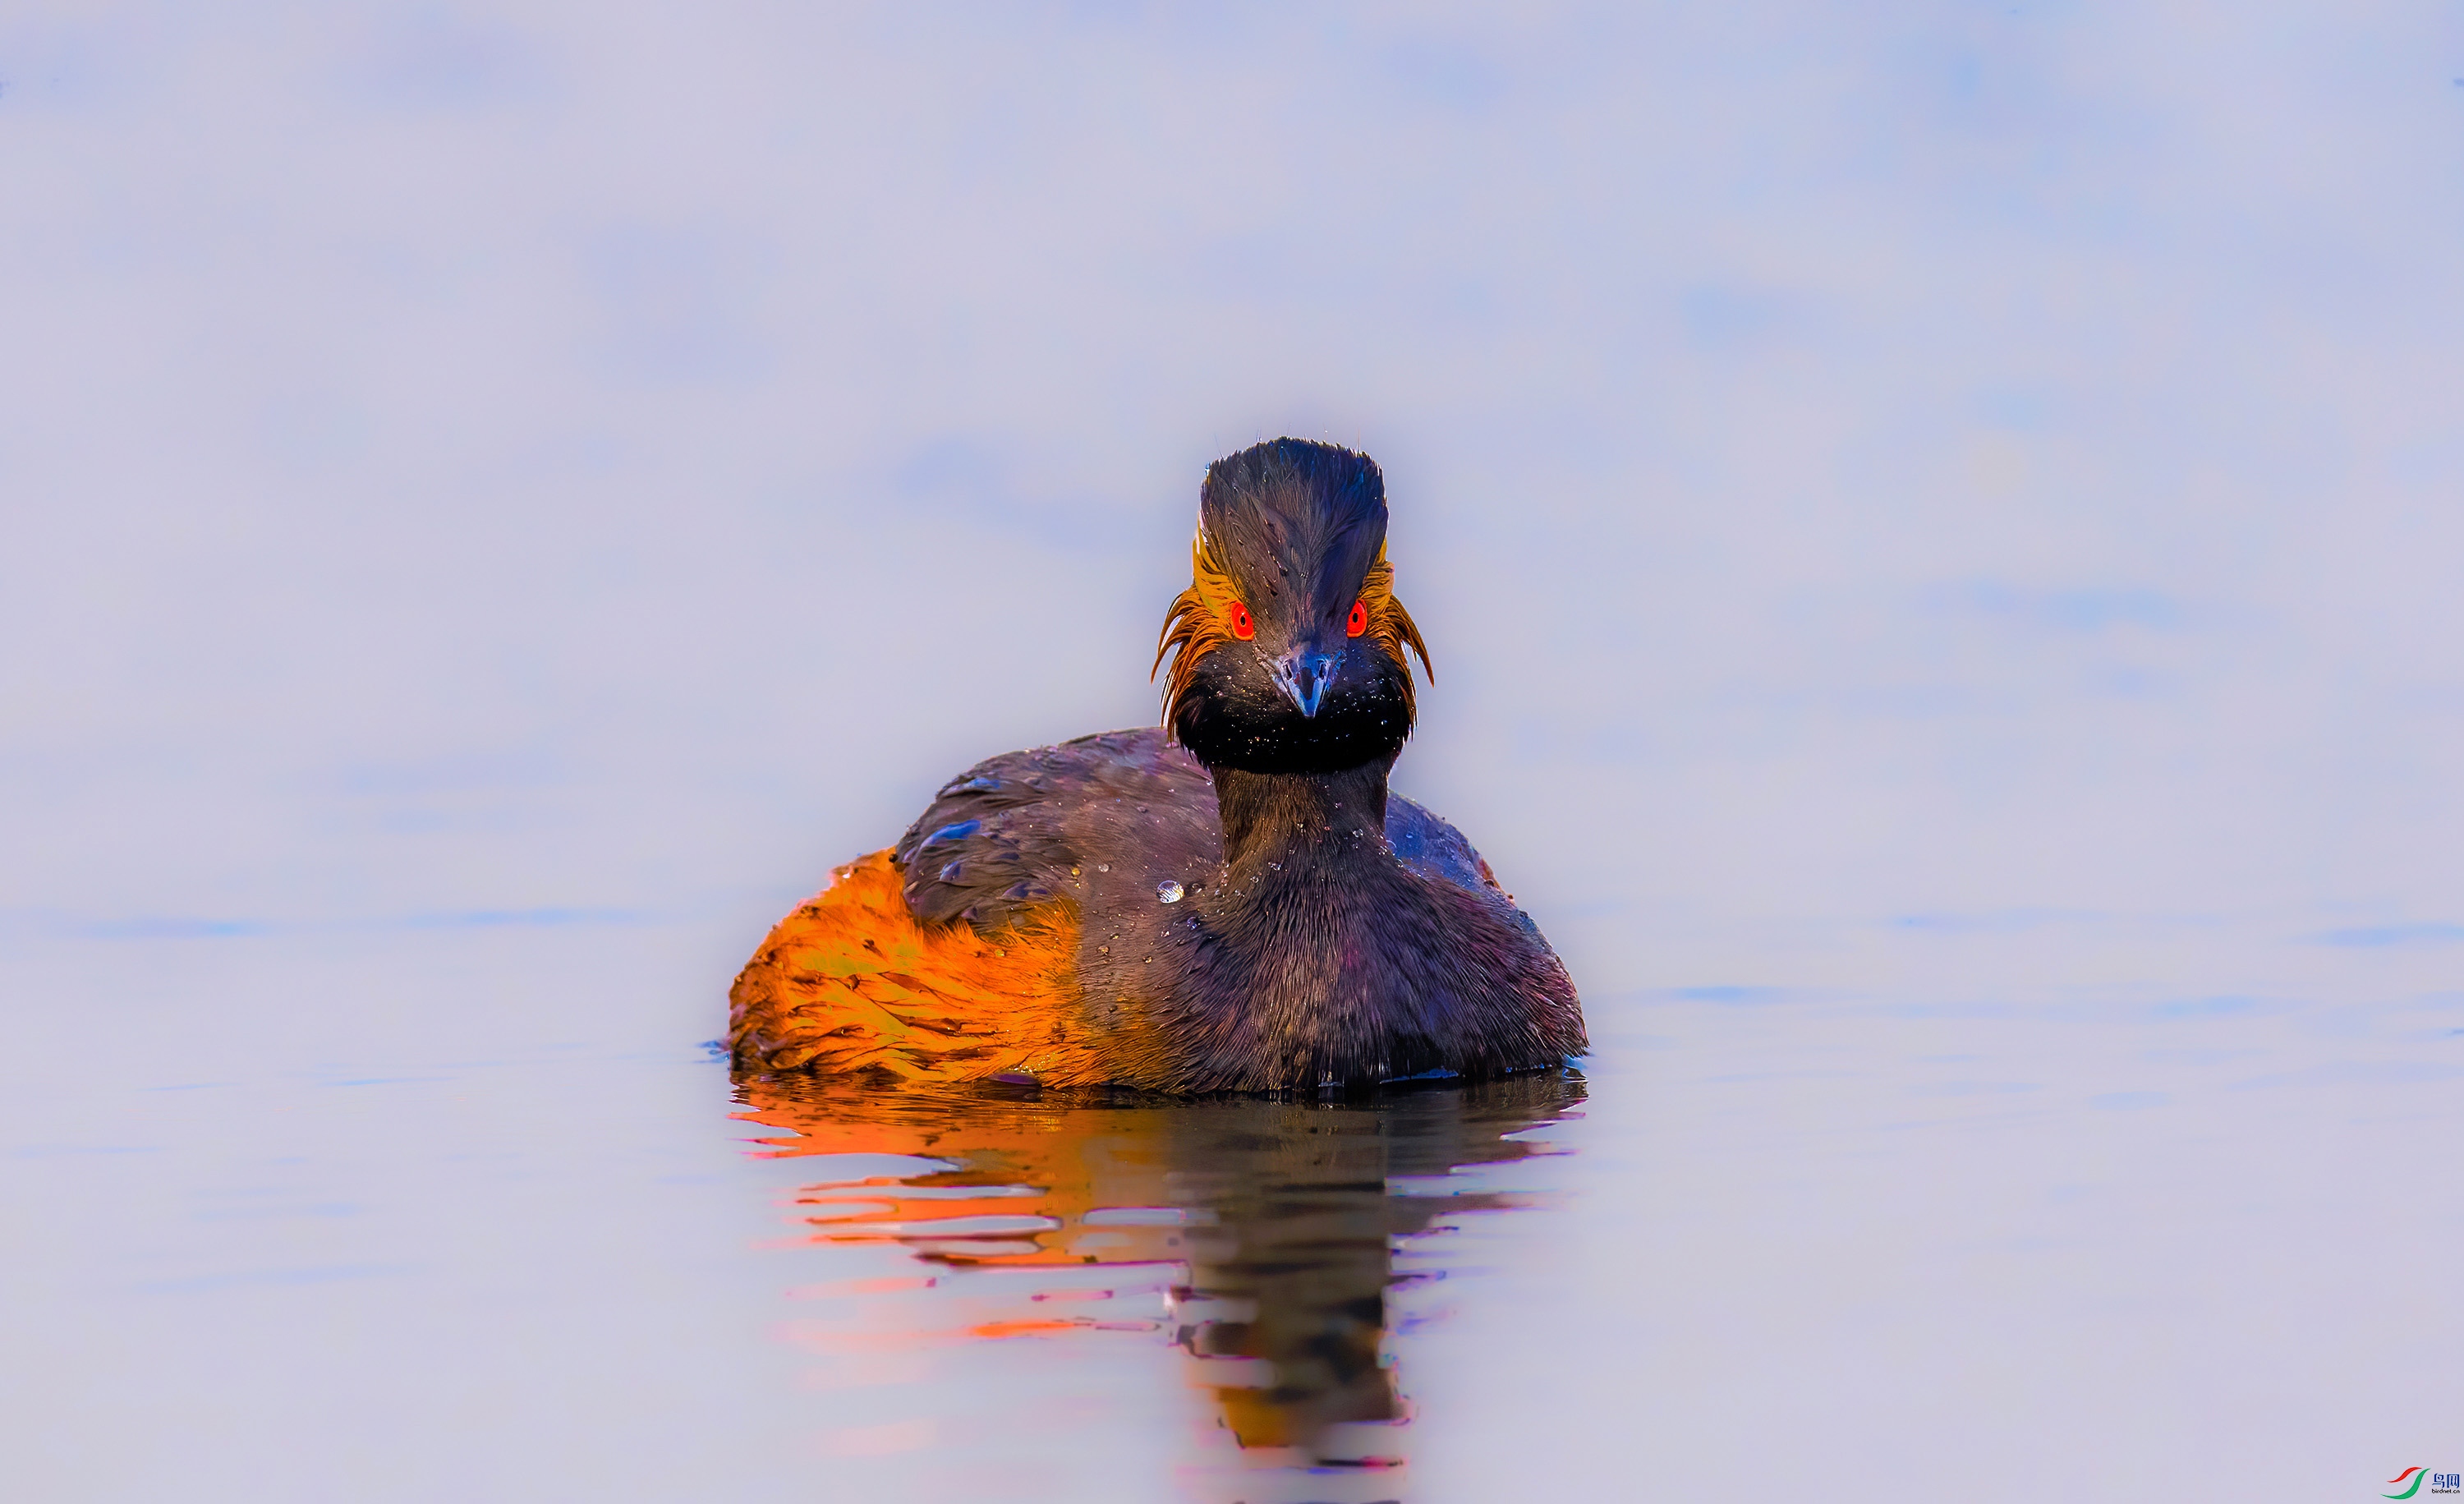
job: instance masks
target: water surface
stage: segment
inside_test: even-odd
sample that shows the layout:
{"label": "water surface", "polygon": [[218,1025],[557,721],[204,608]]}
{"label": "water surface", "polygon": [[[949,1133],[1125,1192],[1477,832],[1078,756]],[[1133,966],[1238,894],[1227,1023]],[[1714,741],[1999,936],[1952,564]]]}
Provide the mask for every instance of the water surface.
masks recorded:
{"label": "water surface", "polygon": [[[1429,1084],[1350,1100],[1221,1099],[1191,1103],[992,1089],[979,1093],[891,1093],[825,1082],[745,1083],[750,1120],[789,1131],[768,1150],[812,1178],[786,1208],[810,1228],[795,1246],[904,1249],[921,1266],[909,1273],[838,1279],[791,1292],[814,1305],[786,1327],[785,1338],[825,1357],[815,1382],[972,1388],[970,1369],[1090,1369],[1060,1448],[1108,1448],[1100,1425],[1162,1427],[1174,1475],[1194,1498],[1331,1502],[1401,1498],[1409,1493],[1409,1378],[1396,1369],[1397,1340],[1435,1316],[1449,1276],[1476,1273],[1494,1216],[1529,1204],[1545,1183],[1521,1166],[1583,1099],[1572,1072],[1466,1088]],[[1000,1454],[1016,1446],[1019,1416],[953,1411],[930,1387],[913,1388],[890,1405],[914,1414],[832,1432],[827,1446],[846,1453],[935,1452],[912,1469],[912,1482],[949,1495],[1024,1486],[1033,1470]],[[1185,1390],[1184,1415],[1161,1418],[1130,1402],[1136,1387]],[[970,1349],[989,1341],[1040,1347],[1030,1359],[991,1358]]]}
{"label": "water surface", "polygon": [[[1595,1049],[1577,1073],[1338,1101],[871,1091],[818,1080],[745,1081],[672,1028],[700,945],[692,927],[608,923],[34,940],[13,945],[7,1072],[12,1266],[9,1466],[26,1497],[334,1498],[1471,1499],[1699,1494],[1743,1472],[1806,1496],[1966,1497],[1962,1474],[2028,1453],[2006,1496],[2067,1500],[2228,1479],[2247,1497],[2341,1496],[2363,1452],[2432,1448],[2452,1417],[2464,994],[2436,984],[2449,952],[2208,926],[2131,943],[2145,968],[2202,960],[2215,986],[2060,979],[2058,967],[2114,959],[2076,928],[1891,926],[1819,947],[1842,980],[1829,990],[1740,982],[1591,1000]],[[1780,930],[1757,953],[1815,944]]]}

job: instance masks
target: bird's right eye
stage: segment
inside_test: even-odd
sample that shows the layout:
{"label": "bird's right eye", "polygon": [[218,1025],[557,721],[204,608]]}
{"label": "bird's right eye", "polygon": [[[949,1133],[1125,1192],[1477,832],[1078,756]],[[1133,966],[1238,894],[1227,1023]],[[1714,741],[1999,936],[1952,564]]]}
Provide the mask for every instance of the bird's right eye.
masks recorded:
{"label": "bird's right eye", "polygon": [[1228,613],[1230,628],[1236,637],[1243,640],[1252,639],[1254,635],[1254,622],[1250,612],[1243,603],[1235,600],[1230,606]]}

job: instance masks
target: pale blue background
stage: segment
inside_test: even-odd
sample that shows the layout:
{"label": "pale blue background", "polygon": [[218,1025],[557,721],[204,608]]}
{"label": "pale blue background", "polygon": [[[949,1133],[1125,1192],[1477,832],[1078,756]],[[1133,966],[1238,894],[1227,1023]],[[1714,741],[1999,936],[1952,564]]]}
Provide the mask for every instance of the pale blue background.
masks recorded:
{"label": "pale blue background", "polygon": [[11,1313],[0,1430],[41,1498],[757,1496],[828,1418],[781,1380],[716,1081],[691,1054],[762,927],[847,855],[889,842],[945,776],[986,753],[1154,718],[1146,673],[1206,460],[1284,431],[1363,446],[1387,468],[1399,579],[1440,672],[1397,783],[1462,823],[1567,955],[1602,1042],[1573,1198],[1520,1282],[1435,1327],[1415,1373],[1458,1423],[1426,1496],[1495,1498],[1536,1451],[1569,1498],[1796,1490],[1804,1497],[2363,1497],[2404,1466],[2464,1463],[2455,1151],[2464,1123],[2464,16],[2447,5],[745,6],[10,6],[0,23],[0,890]]}

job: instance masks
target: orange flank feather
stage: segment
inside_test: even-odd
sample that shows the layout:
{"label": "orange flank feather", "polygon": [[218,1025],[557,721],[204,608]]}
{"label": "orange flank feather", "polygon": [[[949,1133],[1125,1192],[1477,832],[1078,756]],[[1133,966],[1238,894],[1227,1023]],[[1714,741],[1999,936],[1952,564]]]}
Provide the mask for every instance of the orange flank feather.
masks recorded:
{"label": "orange flank feather", "polygon": [[884,1073],[900,1081],[957,1082],[1023,1074],[1045,1085],[1089,1085],[1148,1074],[1157,1046],[1146,1029],[1090,1023],[1075,978],[1078,921],[1069,904],[1051,904],[1029,924],[983,937],[964,922],[928,926],[917,923],[903,898],[900,874],[886,849],[835,871],[834,884],[779,922],[731,988],[730,1044],[738,1065],[757,1070]]}

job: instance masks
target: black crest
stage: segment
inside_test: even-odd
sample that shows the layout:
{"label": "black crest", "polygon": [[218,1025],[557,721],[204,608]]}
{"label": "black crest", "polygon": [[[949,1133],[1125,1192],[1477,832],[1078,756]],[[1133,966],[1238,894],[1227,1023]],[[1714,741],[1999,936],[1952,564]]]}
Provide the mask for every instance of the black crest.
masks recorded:
{"label": "black crest", "polygon": [[1386,537],[1388,515],[1382,474],[1370,456],[1333,445],[1287,437],[1254,446],[1212,464],[1200,490],[1200,528],[1225,568],[1253,595],[1252,608],[1290,630],[1306,630],[1330,613],[1339,620],[1380,555]]}

